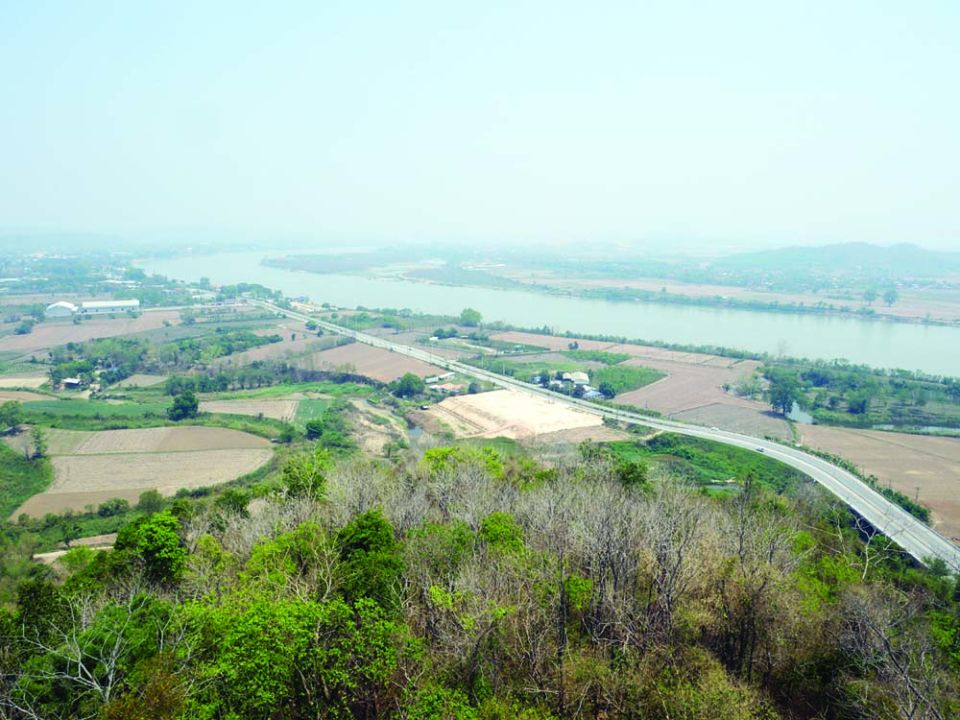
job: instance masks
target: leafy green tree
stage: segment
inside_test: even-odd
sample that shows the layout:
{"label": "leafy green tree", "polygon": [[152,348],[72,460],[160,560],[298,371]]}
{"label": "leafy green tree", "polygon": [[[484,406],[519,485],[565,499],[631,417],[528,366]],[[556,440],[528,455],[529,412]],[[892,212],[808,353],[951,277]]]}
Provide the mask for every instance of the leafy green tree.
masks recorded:
{"label": "leafy green tree", "polygon": [[598,391],[607,399],[612,399],[616,396],[617,392],[613,385],[607,381],[602,381],[598,387]]}
{"label": "leafy green tree", "polygon": [[169,419],[175,421],[179,421],[184,419],[197,417],[199,409],[199,402],[195,394],[192,390],[185,390],[175,396],[172,404],[167,413]]}
{"label": "leafy green tree", "polygon": [[324,498],[326,486],[326,473],[331,465],[331,459],[329,454],[325,449],[317,448],[312,453],[308,452],[300,453],[289,458],[282,467],[281,476],[285,492],[289,497],[308,498],[318,500]]}
{"label": "leafy green tree", "polygon": [[426,385],[423,379],[412,373],[408,372],[397,382],[394,390],[394,394],[399,397],[413,397],[423,393],[426,389]]}
{"label": "leafy green tree", "polygon": [[23,408],[21,403],[17,401],[9,401],[0,405],[0,431],[17,428],[23,422]]}
{"label": "leafy green tree", "polygon": [[799,395],[799,391],[795,381],[792,377],[786,376],[774,376],[770,382],[769,395],[770,393],[770,404],[773,409],[785,415],[789,414],[792,410],[793,405]]}
{"label": "leafy green tree", "polygon": [[31,578],[21,582],[17,590],[17,605],[18,609],[17,624],[23,628],[22,632],[25,637],[33,638],[45,644],[53,633],[55,628],[65,620],[66,610],[61,591],[57,584],[45,579]]}
{"label": "leafy green tree", "polygon": [[249,513],[247,507],[250,501],[250,496],[248,492],[238,488],[231,488],[226,490],[217,497],[215,501],[215,506],[228,514],[243,518],[249,517]]}
{"label": "leafy green tree", "polygon": [[432,686],[418,692],[406,709],[406,717],[410,720],[475,720],[479,717],[478,711],[469,704],[469,700],[465,694],[458,690]]}
{"label": "leafy green tree", "polygon": [[181,577],[186,567],[187,552],[181,540],[179,533],[181,528],[178,519],[168,512],[162,512],[151,516],[139,519],[121,528],[114,546],[117,551],[128,551],[142,560],[148,577],[154,582],[163,583],[177,582]]}
{"label": "leafy green tree", "polygon": [[200,689],[197,704],[208,711],[202,717],[243,718],[360,718],[389,717],[397,702],[401,678],[397,677],[402,658],[408,653],[408,629],[390,620],[375,602],[360,599],[353,607],[338,599],[325,603],[284,599],[270,602],[260,600],[242,609],[207,607],[194,621],[198,637],[204,640],[207,662],[204,675],[212,680]]}
{"label": "leafy green tree", "polygon": [[624,485],[630,487],[641,487],[647,484],[649,475],[647,463],[642,461],[620,461],[616,468],[616,475],[619,481]]}
{"label": "leafy green tree", "polygon": [[404,566],[392,526],[378,509],[358,515],[337,534],[336,544],[342,561],[344,594],[348,599],[371,598],[386,608],[395,608],[399,600],[400,577]]}
{"label": "leafy green tree", "polygon": [[876,288],[870,287],[864,292],[863,297],[865,301],[869,304],[875,302],[878,296],[878,292]]}
{"label": "leafy green tree", "polygon": [[884,301],[887,306],[891,306],[897,302],[899,298],[899,294],[897,290],[891,287],[884,291],[883,296]]}
{"label": "leafy green tree", "polygon": [[138,510],[147,514],[153,514],[162,511],[164,506],[164,500],[162,495],[156,489],[151,489],[146,491],[139,496],[137,507]]}
{"label": "leafy green tree", "polygon": [[316,418],[308,421],[305,425],[305,435],[308,440],[316,440],[320,438],[324,431],[324,424],[321,418]]}
{"label": "leafy green tree", "polygon": [[45,458],[47,453],[47,446],[46,435],[42,428],[35,426],[30,430],[30,436],[33,449],[33,458],[38,459]]}
{"label": "leafy green tree", "polygon": [[296,429],[289,423],[283,423],[283,424],[278,435],[279,442],[286,444],[291,444],[296,437]]}
{"label": "leafy green tree", "polygon": [[483,519],[480,524],[479,537],[490,547],[505,553],[514,554],[522,552],[525,546],[523,530],[511,514],[503,512],[494,512]]}
{"label": "leafy green tree", "polygon": [[482,321],[482,314],[474,308],[464,308],[461,313],[459,319],[460,324],[469,327],[475,327],[480,325]]}
{"label": "leafy green tree", "polygon": [[126,499],[120,498],[112,498],[98,505],[97,515],[101,517],[110,517],[122,514],[128,512],[130,508],[129,503]]}
{"label": "leafy green tree", "polygon": [[861,415],[866,414],[870,405],[870,395],[864,392],[853,394],[848,400],[848,412],[852,414]]}

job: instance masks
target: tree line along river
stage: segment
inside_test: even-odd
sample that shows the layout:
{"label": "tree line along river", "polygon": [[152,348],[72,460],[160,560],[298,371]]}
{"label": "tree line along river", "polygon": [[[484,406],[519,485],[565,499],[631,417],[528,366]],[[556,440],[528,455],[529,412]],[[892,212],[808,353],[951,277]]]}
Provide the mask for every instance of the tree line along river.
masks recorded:
{"label": "tree line along river", "polygon": [[312,301],[344,306],[407,308],[419,312],[455,315],[464,307],[477,308],[487,322],[499,320],[522,327],[550,327],[561,332],[621,336],[633,339],[697,345],[711,345],[799,357],[846,360],[878,367],[901,368],[942,375],[960,376],[960,328],[832,316],[809,315],[637,302],[620,302],[548,295],[530,291],[448,286],[359,274],[317,274],[266,267],[259,263],[264,257],[281,253],[235,252],[144,259],[136,263],[146,271],[194,283],[205,276],[214,284],[257,283],[293,296],[307,295]]}

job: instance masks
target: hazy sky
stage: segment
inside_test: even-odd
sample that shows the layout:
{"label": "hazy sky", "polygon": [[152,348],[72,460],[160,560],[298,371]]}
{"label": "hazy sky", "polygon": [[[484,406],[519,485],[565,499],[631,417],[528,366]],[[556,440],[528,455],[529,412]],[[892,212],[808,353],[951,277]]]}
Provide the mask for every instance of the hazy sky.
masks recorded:
{"label": "hazy sky", "polygon": [[770,2],[448,2],[74,2],[0,0],[0,227],[129,232],[191,228],[302,235],[330,241],[651,241],[736,246],[864,240],[960,249],[960,10],[959,2]]}

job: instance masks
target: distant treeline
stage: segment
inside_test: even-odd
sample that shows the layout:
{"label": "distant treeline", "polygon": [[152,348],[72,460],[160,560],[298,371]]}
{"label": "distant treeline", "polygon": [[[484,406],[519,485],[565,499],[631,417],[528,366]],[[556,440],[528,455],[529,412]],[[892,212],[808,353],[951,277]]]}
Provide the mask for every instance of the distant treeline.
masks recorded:
{"label": "distant treeline", "polygon": [[214,370],[211,369],[188,375],[174,375],[168,378],[163,391],[168,395],[176,395],[186,390],[197,392],[220,392],[268,387],[275,385],[329,381],[337,383],[353,383],[380,386],[378,382],[356,373],[343,371],[321,371],[304,369],[283,361],[272,362],[256,361],[248,365],[241,367],[226,367]]}

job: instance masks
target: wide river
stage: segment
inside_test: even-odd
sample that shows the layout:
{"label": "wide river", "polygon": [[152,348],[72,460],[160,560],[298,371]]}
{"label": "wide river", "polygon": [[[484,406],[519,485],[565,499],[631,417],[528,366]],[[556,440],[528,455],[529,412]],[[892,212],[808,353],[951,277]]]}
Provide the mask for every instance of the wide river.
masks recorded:
{"label": "wide river", "polygon": [[803,315],[633,302],[615,302],[548,295],[526,291],[443,286],[367,275],[305,273],[265,267],[259,263],[267,252],[242,252],[141,260],[138,264],[147,271],[191,282],[207,276],[213,284],[258,283],[292,296],[307,296],[315,302],[327,302],[340,306],[407,308],[421,312],[456,315],[465,307],[478,308],[486,321],[500,320],[527,328],[548,326],[557,330],[687,344],[706,344],[801,357],[829,359],[840,358],[877,367],[899,368],[960,377],[960,328],[866,320],[832,316]]}

